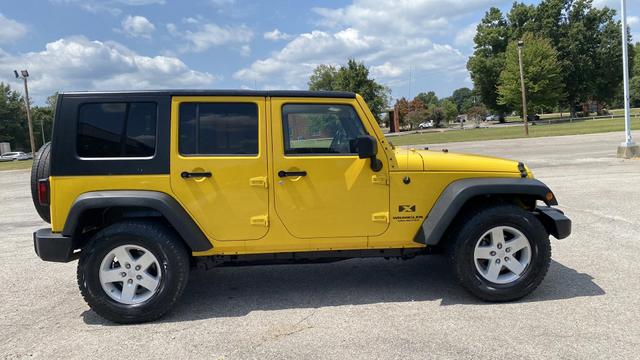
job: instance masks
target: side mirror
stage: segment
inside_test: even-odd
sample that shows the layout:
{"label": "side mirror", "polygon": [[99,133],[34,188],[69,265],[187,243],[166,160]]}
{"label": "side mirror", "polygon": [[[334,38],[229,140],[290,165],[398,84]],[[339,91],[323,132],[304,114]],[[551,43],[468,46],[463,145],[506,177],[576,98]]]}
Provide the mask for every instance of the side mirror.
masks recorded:
{"label": "side mirror", "polygon": [[371,169],[375,172],[379,172],[382,168],[382,161],[376,158],[377,152],[378,151],[376,139],[369,135],[357,137],[356,146],[358,151],[358,155],[360,159],[371,159]]}

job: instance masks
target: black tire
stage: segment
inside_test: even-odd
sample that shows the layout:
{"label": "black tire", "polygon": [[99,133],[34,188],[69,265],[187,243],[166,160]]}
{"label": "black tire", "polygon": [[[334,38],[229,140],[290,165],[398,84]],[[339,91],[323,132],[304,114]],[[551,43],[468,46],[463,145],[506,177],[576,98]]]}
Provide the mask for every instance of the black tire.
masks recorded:
{"label": "black tire", "polygon": [[[544,278],[549,268],[551,257],[551,249],[548,233],[539,220],[531,213],[516,206],[504,204],[482,209],[477,209],[466,212],[456,224],[459,230],[453,234],[449,255],[454,267],[456,277],[463,287],[471,293],[482,300],[494,302],[501,302],[517,300],[527,295],[537,288]],[[519,278],[507,284],[499,284],[488,281],[479,272],[476,267],[474,256],[475,247],[479,239],[488,231],[496,226],[508,226],[519,230],[529,241],[531,249],[531,259],[529,264],[521,274]]]}
{"label": "black tire", "polygon": [[31,187],[32,200],[36,210],[40,217],[45,221],[49,223],[51,222],[50,217],[50,205],[41,205],[38,200],[38,181],[41,179],[48,179],[50,175],[50,161],[51,143],[49,142],[44,144],[36,154],[32,164],[30,185]]}
{"label": "black tire", "polygon": [[[171,309],[181,296],[187,284],[190,267],[190,255],[183,242],[175,232],[160,223],[151,221],[126,221],[111,225],[95,234],[81,252],[77,270],[77,280],[83,297],[92,310],[104,318],[117,323],[139,323],[152,321],[161,317]],[[137,304],[129,305],[121,303],[111,298],[102,287],[99,277],[99,270],[101,262],[109,252],[119,246],[127,244],[141,246],[151,252],[157,259],[160,265],[162,275],[155,293],[147,300]]]}

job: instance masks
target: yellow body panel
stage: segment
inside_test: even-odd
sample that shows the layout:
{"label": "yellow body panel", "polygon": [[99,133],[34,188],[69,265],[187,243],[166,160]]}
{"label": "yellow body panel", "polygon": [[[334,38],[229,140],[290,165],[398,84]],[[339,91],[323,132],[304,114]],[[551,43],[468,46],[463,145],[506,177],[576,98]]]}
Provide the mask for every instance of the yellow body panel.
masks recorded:
{"label": "yellow body panel", "polygon": [[[267,179],[266,110],[265,98],[259,97],[173,97],[172,102],[171,151],[171,188],[174,195],[197,222],[209,239],[222,241],[258,239],[262,238],[268,231],[268,188]],[[207,155],[185,156],[180,154],[178,148],[178,117],[179,105],[184,102],[199,102],[208,103],[219,102],[256,104],[258,108],[259,152],[258,156],[211,156]],[[212,172],[211,178],[191,178],[185,179],[181,177],[181,172],[205,172]],[[265,179],[261,185],[257,179]],[[257,221],[260,219],[267,219],[267,221]]]}
{"label": "yellow body panel", "polygon": [[[275,212],[292,236],[311,239],[322,237],[334,238],[374,236],[384,233],[388,226],[388,222],[383,220],[381,214],[389,211],[389,189],[386,179],[387,175],[374,172],[370,168],[368,159],[359,159],[357,155],[284,155],[283,131],[281,115],[283,105],[293,103],[311,104],[316,103],[326,103],[327,99],[300,98],[296,99],[271,99],[271,118],[274,167],[272,173],[274,180]],[[305,170],[309,175],[302,177],[278,179],[277,173],[282,170],[287,171]],[[354,107],[368,133],[373,133],[372,127],[365,114],[360,111],[359,107]],[[353,100],[349,99],[331,100],[335,104],[353,105]],[[388,168],[388,160],[383,157],[384,168]],[[366,246],[366,239],[362,239],[362,247]],[[373,176],[384,179],[378,182]]]}
{"label": "yellow body panel", "polygon": [[[495,158],[409,149],[394,149],[384,137],[373,116],[360,96],[355,99],[233,97],[174,97],[172,101],[171,156],[171,175],[84,176],[50,177],[52,229],[57,233],[62,230],[71,206],[77,197],[85,192],[104,190],[153,190],[170,194],[181,204],[211,241],[213,249],[193,255],[212,255],[341,250],[375,248],[417,248],[425,246],[413,241],[416,232],[446,186],[459,179],[477,177],[520,177],[516,162]],[[284,156],[280,107],[285,103],[302,103],[324,103],[352,105],[363,122],[367,132],[378,140],[378,157],[384,165],[380,172],[373,172],[369,166],[369,160],[351,156]],[[259,154],[255,156],[216,157],[212,156],[181,156],[178,152],[178,104],[182,102],[230,102],[254,102],[259,108]],[[281,170],[306,170],[308,177],[280,179],[277,174]],[[180,172],[212,171],[212,178],[181,179]]]}

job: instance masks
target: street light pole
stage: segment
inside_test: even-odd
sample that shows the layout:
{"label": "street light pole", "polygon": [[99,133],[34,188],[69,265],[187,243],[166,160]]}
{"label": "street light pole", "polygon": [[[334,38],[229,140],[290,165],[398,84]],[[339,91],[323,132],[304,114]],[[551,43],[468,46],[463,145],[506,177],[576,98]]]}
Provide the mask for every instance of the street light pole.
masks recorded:
{"label": "street light pole", "polygon": [[36,149],[31,116],[30,105],[29,100],[27,79],[29,75],[27,70],[21,70],[20,75],[15,69],[14,71],[15,76],[19,79],[23,79],[25,92],[25,96],[24,99],[26,108],[28,124],[30,143],[32,156],[35,156]]}
{"label": "street light pole", "polygon": [[522,50],[524,43],[521,39],[518,42],[518,55],[519,61],[520,79],[521,83],[522,105],[523,118],[524,122],[525,133],[528,137],[529,135],[528,123],[527,108],[526,97],[524,77],[523,66],[522,54]]}
{"label": "street light pole", "polygon": [[625,140],[618,148],[618,157],[630,158],[640,156],[640,149],[633,141],[631,133],[629,98],[629,81],[628,60],[627,33],[626,10],[626,0],[621,0],[621,16],[622,38],[623,77],[624,101],[625,129]]}

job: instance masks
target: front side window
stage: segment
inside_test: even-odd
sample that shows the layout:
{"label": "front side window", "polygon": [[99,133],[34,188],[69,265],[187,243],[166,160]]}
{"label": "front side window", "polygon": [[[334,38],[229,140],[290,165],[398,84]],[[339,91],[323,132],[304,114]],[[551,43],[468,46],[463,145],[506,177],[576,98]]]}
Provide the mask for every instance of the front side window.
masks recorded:
{"label": "front side window", "polygon": [[352,107],[348,105],[311,104],[285,104],[282,109],[285,149],[285,154],[291,155],[300,154],[357,154],[356,141],[358,137],[366,134],[360,118]]}
{"label": "front side window", "polygon": [[258,106],[253,103],[181,103],[179,114],[179,152],[184,155],[258,155]]}
{"label": "front side window", "polygon": [[157,104],[144,102],[136,103],[91,103],[81,105],[79,109],[78,127],[76,143],[77,153],[80,157],[87,158],[136,157],[146,157],[153,156],[155,152],[157,117]]}

